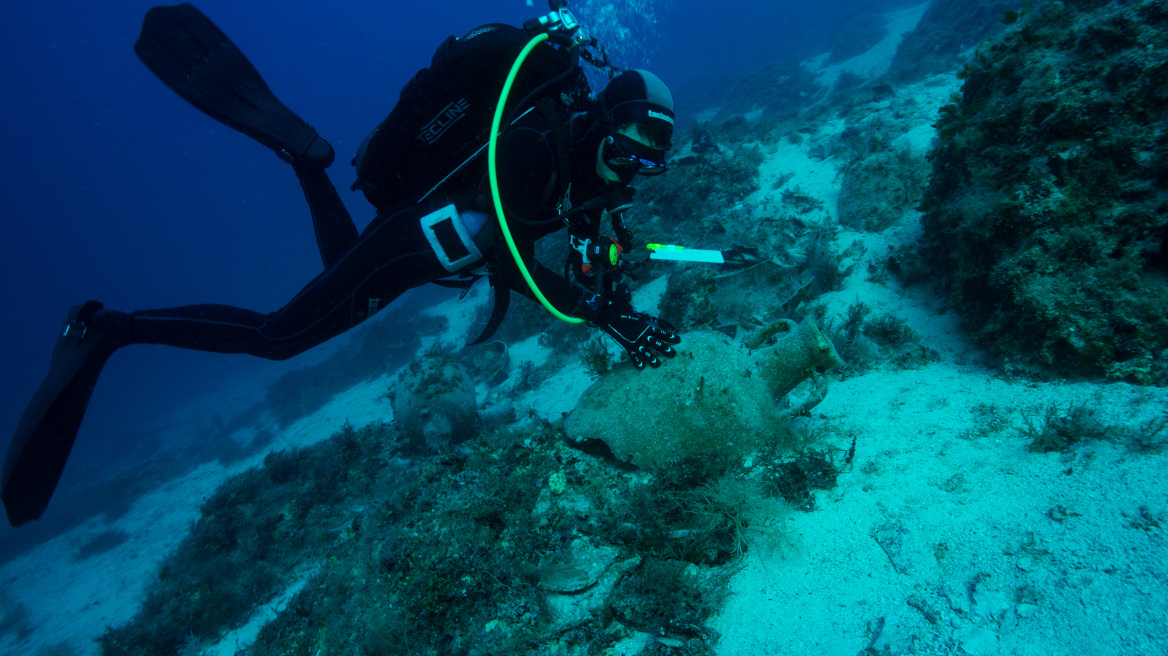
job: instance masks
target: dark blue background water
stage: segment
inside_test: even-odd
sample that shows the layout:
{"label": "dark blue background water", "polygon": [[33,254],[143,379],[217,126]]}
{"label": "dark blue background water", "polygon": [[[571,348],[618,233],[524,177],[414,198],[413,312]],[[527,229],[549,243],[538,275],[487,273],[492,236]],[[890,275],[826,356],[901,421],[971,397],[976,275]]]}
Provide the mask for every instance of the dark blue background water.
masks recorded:
{"label": "dark blue background water", "polygon": [[[269,151],[197,112],[168,90],[137,59],[132,48],[150,1],[5,3],[0,22],[2,148],[0,200],[4,233],[0,240],[0,442],[6,442],[45,371],[56,332],[69,305],[91,298],[124,310],[208,302],[227,303],[264,311],[278,308],[320,269],[309,217],[292,171]],[[332,179],[344,191],[355,177],[347,162],[365,134],[389,112],[400,88],[446,36],[491,21],[518,23],[547,10],[541,2],[532,10],[521,0],[457,0],[446,3],[300,0],[204,1],[198,5],[244,50],[282,100],[312,123],[339,152]],[[854,0],[712,3],[678,0],[654,5],[655,25],[626,13],[631,41],[609,44],[625,65],[652,68],[675,89],[696,75],[746,73],[780,57],[818,54],[835,24],[860,5]],[[221,388],[239,377],[274,376],[283,368],[248,357],[198,353],[157,346],[136,346],[114,355],[97,389],[67,477],[95,475],[101,462],[127,452],[147,429],[183,401]],[[342,193],[360,227],[372,216],[361,196]]]}

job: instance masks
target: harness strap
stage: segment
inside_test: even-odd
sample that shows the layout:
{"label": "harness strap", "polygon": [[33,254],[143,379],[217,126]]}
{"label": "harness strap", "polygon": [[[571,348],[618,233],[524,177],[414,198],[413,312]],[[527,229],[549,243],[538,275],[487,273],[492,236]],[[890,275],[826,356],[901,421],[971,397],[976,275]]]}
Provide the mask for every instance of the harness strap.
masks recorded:
{"label": "harness strap", "polygon": [[571,147],[567,124],[564,119],[554,108],[551,99],[545,98],[538,101],[535,106],[550,127],[555,144],[557,155],[557,163],[556,170],[551,177],[545,192],[545,198],[554,193],[559,196],[559,186],[561,180],[570,180],[570,160],[569,155]]}
{"label": "harness strap", "polygon": [[431,281],[434,284],[445,288],[469,290],[472,285],[476,282],[480,276],[474,276],[469,279],[460,279],[456,280],[450,279],[438,279]]}
{"label": "harness strap", "polygon": [[498,281],[496,276],[490,276],[491,287],[494,292],[494,303],[492,313],[481,334],[470,345],[481,344],[494,335],[506,315],[509,305],[511,289]]}

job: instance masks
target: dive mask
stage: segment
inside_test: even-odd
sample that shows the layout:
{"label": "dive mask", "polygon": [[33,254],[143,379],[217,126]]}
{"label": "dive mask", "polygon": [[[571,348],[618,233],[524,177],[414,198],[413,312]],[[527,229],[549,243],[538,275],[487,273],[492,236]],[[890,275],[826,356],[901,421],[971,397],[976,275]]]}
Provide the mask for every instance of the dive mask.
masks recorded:
{"label": "dive mask", "polygon": [[665,151],[651,148],[623,134],[614,134],[605,138],[602,154],[605,164],[619,174],[631,173],[647,176],[654,176],[662,174],[667,171]]}

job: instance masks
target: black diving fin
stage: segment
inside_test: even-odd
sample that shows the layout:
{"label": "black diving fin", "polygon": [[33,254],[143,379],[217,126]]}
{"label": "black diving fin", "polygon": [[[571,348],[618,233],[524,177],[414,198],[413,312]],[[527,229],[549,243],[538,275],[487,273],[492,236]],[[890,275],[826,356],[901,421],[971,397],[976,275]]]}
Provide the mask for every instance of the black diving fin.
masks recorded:
{"label": "black diving fin", "polygon": [[102,304],[91,301],[72,308],[54,347],[49,372],[22,415],[9,448],[3,471],[1,496],[11,525],[15,527],[38,518],[43,514],[63,472],[98,377],[105,363],[118,346],[114,340],[86,325]]}
{"label": "black diving fin", "polygon": [[138,56],[165,84],[195,107],[220,122],[251,137],[272,150],[289,162],[319,165],[322,169],[332,163],[334,155],[332,148],[312,127],[277,99],[253,65],[222,31],[193,5],[184,3],[176,6],[158,6],[149,10],[144,19],[140,36],[134,47]]}

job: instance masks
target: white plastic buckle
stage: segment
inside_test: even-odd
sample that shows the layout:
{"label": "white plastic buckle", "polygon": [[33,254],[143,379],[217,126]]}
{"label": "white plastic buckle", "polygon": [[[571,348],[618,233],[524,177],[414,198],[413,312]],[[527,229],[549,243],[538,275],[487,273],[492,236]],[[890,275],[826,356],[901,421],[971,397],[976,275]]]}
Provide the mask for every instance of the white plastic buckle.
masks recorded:
{"label": "white plastic buckle", "polygon": [[[446,271],[453,273],[467,266],[483,259],[482,255],[465,226],[454,204],[450,204],[420,218],[421,228],[440,263]],[[468,254],[453,260],[440,242],[435,228],[448,220]]]}
{"label": "white plastic buckle", "polygon": [[590,264],[589,248],[591,244],[591,238],[582,240],[574,235],[569,235],[570,247],[581,255],[583,264]]}

